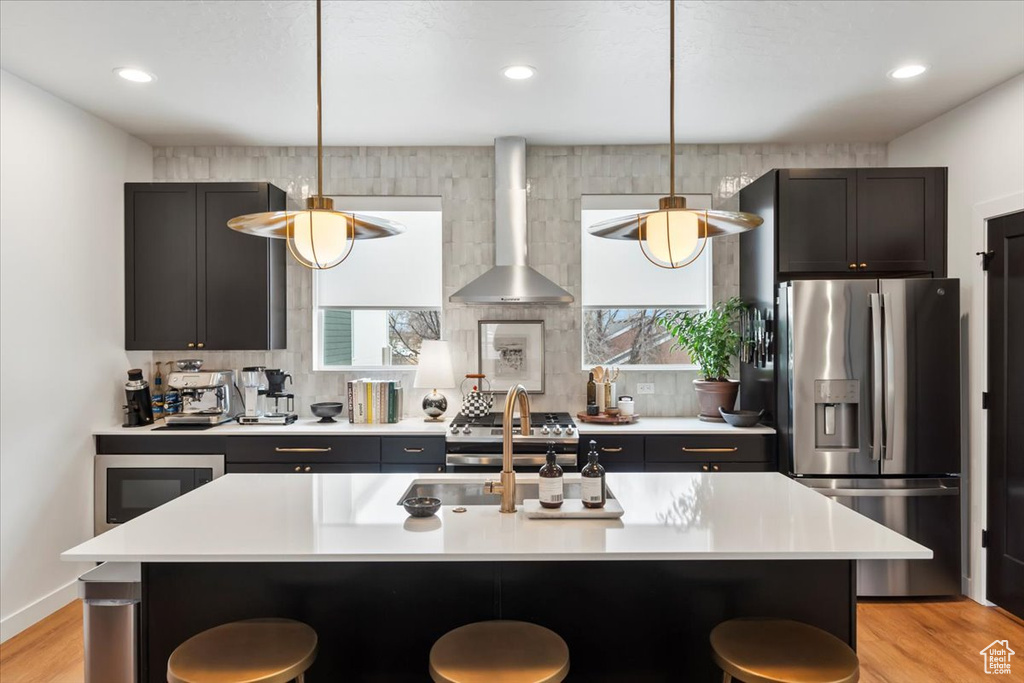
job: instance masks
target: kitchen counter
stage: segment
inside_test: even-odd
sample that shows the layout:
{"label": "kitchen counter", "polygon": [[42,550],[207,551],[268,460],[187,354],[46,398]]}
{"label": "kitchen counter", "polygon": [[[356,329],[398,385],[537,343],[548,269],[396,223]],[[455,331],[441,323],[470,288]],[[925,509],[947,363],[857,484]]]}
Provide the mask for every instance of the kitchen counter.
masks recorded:
{"label": "kitchen counter", "polygon": [[641,417],[634,424],[614,425],[587,423],[576,420],[581,438],[590,435],[613,434],[682,434],[697,435],[701,434],[720,435],[730,434],[735,435],[749,434],[754,435],[772,435],[776,433],[774,428],[764,425],[747,428],[737,428],[726,423],[700,421],[697,417]]}
{"label": "kitchen counter", "polygon": [[[607,483],[626,511],[621,520],[529,520],[520,513],[502,515],[495,505],[468,505],[466,513],[456,513],[446,504],[434,518],[411,519],[398,503],[411,481],[487,481],[489,475],[335,474],[320,475],[230,474],[61,554],[66,561],[165,562],[395,562],[509,560],[623,560],[930,559],[932,551],[777,473],[608,473]],[[520,475],[519,481],[537,480],[535,475]]]}
{"label": "kitchen counter", "polygon": [[[144,427],[127,428],[120,426],[97,429],[92,433],[96,436],[130,436],[154,434],[158,435],[225,436],[241,435],[254,436],[293,435],[299,436],[390,435],[407,436],[444,435],[453,416],[446,416],[441,422],[433,423],[417,417],[405,418],[395,424],[353,424],[340,420],[334,423],[319,423],[316,418],[301,418],[292,425],[241,425],[235,422],[228,422],[206,430],[189,430],[157,429],[165,425],[161,423]],[[710,434],[714,435],[733,434],[769,435],[776,433],[773,428],[762,425],[750,428],[736,428],[724,423],[704,422],[695,417],[640,417],[636,423],[623,425],[607,425],[577,422],[581,436],[607,434]]]}

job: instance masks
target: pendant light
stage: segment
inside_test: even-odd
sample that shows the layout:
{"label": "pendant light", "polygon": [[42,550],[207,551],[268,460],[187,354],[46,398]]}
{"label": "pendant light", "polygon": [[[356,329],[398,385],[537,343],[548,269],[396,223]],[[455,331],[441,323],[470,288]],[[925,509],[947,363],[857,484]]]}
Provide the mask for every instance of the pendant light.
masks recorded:
{"label": "pendant light", "polygon": [[643,255],[655,265],[667,269],[682,268],[692,263],[702,254],[708,239],[723,235],[744,232],[755,228],[763,222],[762,218],[751,213],[687,209],[685,197],[675,195],[675,0],[670,1],[670,195],[659,199],[659,209],[655,211],[612,218],[589,227],[590,235],[611,239],[638,241]]}
{"label": "pendant light", "polygon": [[332,268],[345,260],[351,252],[355,240],[388,237],[402,233],[405,229],[400,224],[380,218],[334,211],[332,198],[323,196],[322,86],[321,63],[321,0],[316,0],[317,139],[317,194],[307,199],[307,208],[301,211],[281,211],[242,215],[228,220],[228,227],[240,232],[267,238],[286,239],[290,253],[304,267],[320,270]]}

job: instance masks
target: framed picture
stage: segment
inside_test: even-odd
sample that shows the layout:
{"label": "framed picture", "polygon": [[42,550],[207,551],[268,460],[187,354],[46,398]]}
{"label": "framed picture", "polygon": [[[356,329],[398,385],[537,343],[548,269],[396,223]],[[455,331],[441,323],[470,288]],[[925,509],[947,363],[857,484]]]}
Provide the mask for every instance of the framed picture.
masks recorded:
{"label": "framed picture", "polygon": [[493,393],[503,393],[516,384],[522,384],[529,393],[544,393],[545,388],[544,381],[545,372],[544,361],[544,324],[542,320],[521,321],[517,320],[483,320],[478,322],[478,372],[487,376]]}

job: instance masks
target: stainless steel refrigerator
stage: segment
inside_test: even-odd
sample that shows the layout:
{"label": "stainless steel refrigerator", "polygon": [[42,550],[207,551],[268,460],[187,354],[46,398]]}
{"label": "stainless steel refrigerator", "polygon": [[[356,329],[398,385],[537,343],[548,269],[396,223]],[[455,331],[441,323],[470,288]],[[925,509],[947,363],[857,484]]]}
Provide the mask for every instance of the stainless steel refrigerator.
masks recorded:
{"label": "stainless steel refrigerator", "polygon": [[871,280],[801,280],[781,283],[779,292],[778,367],[780,454],[794,478],[933,550],[933,560],[858,562],[858,596],[960,595],[961,589],[960,317],[958,280],[913,278]]}

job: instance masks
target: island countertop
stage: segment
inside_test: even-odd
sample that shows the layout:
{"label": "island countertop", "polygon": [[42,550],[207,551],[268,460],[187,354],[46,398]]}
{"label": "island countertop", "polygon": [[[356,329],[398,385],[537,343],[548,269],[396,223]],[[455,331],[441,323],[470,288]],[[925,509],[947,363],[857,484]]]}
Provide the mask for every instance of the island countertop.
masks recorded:
{"label": "island countertop", "polygon": [[[334,562],[598,560],[930,559],[932,551],[778,473],[609,473],[606,481],[626,512],[620,520],[531,520],[520,512],[501,514],[496,505],[471,505],[462,514],[445,504],[434,518],[410,519],[398,502],[412,481],[482,482],[494,475],[334,474],[229,474],[61,554],[65,561],[170,562]],[[536,481],[536,475],[519,475],[519,481]]]}

